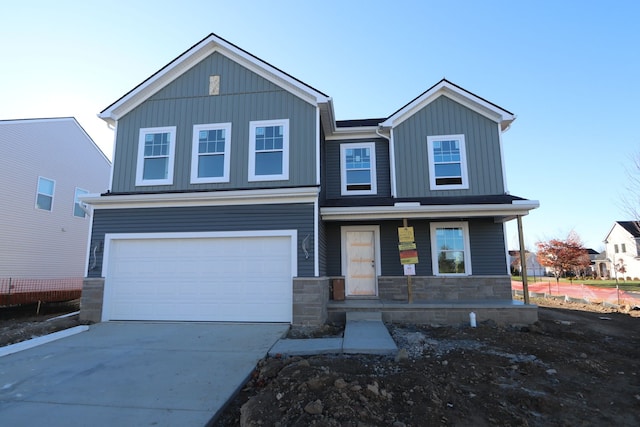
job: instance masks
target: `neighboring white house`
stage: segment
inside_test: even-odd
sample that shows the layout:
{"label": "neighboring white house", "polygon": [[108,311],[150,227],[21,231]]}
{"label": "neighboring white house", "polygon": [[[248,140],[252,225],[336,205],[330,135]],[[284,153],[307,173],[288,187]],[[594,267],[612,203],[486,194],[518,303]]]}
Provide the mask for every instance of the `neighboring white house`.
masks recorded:
{"label": "neighboring white house", "polygon": [[[628,277],[632,279],[640,278],[640,253],[638,249],[638,244],[640,240],[640,222],[636,221],[616,221],[604,239],[606,250],[606,259],[604,263],[600,262],[599,266],[601,274],[606,267],[611,278],[624,279]],[[624,272],[620,271],[620,265],[624,266]]]}
{"label": "neighboring white house", "polygon": [[[536,253],[525,251],[526,258],[526,262],[527,276],[540,277],[546,276],[547,274],[546,268],[539,263],[537,257]],[[509,258],[510,266],[516,270],[520,274],[522,274],[520,266],[520,255],[519,251],[513,250],[509,250]]]}
{"label": "neighboring white house", "polygon": [[88,240],[91,219],[76,199],[82,194],[103,192],[108,189],[111,164],[108,159],[74,118],[49,118],[0,121],[0,210],[2,217],[0,224],[0,278],[53,278],[84,277]]}

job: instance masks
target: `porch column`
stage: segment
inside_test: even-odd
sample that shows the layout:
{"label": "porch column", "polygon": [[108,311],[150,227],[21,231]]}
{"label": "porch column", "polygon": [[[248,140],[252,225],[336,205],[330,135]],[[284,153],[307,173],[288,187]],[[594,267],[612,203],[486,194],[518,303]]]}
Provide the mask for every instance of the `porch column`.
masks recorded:
{"label": "porch column", "polygon": [[520,256],[521,270],[523,287],[524,303],[528,305],[530,304],[529,297],[528,285],[526,263],[526,254],[524,242],[522,220],[522,215],[517,215],[518,234],[519,238]]}

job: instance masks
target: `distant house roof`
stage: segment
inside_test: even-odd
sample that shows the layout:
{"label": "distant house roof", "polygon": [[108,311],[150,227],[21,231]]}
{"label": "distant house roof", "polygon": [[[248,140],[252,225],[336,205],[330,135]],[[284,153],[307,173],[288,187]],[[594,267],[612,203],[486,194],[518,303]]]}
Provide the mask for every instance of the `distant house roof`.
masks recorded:
{"label": "distant house roof", "polygon": [[640,221],[615,221],[634,237],[640,237]]}

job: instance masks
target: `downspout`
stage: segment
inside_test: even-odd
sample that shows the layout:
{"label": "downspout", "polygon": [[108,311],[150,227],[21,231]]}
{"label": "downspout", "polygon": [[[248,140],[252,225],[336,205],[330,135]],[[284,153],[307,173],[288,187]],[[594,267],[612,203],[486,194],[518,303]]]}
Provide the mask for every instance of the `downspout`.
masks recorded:
{"label": "downspout", "polygon": [[391,194],[392,198],[396,198],[395,169],[395,163],[394,148],[393,139],[392,128],[389,129],[390,135],[389,137],[380,133],[382,126],[379,126],[376,130],[376,134],[381,137],[385,139],[389,142],[389,150],[390,170],[390,174]]}

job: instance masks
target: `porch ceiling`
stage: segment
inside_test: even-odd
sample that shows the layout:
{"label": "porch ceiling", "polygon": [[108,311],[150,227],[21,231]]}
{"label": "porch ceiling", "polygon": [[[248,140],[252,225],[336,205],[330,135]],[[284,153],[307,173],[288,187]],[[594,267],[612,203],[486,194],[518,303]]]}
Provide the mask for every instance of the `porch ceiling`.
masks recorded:
{"label": "porch ceiling", "polygon": [[416,218],[430,219],[493,217],[496,222],[505,222],[520,216],[527,215],[529,211],[539,207],[539,202],[534,200],[515,200],[511,203],[505,204],[478,204],[456,205],[422,205],[418,202],[412,203],[397,203],[393,206],[361,206],[339,207],[322,207],[320,211],[322,220],[329,221],[354,220],[370,220]]}

